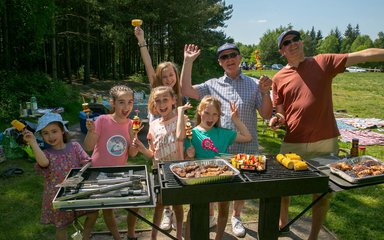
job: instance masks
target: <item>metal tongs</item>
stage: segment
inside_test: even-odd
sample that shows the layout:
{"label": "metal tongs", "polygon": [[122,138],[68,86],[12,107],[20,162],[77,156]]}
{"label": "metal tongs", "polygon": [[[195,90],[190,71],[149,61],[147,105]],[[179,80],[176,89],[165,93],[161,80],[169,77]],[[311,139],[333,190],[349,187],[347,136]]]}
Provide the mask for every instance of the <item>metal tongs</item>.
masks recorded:
{"label": "metal tongs", "polygon": [[56,198],[57,201],[62,201],[74,199],[79,198],[84,198],[95,194],[99,194],[108,192],[128,187],[132,187],[134,189],[142,189],[142,184],[140,180],[133,180],[135,181],[130,181],[116,184],[105,187],[100,188],[87,191],[69,195],[64,196]]}
{"label": "metal tongs", "polygon": [[56,187],[75,187],[84,180],[84,176],[83,178],[82,175],[91,165],[92,164],[91,161],[86,164],[73,176],[66,179],[61,183],[56,185]]}

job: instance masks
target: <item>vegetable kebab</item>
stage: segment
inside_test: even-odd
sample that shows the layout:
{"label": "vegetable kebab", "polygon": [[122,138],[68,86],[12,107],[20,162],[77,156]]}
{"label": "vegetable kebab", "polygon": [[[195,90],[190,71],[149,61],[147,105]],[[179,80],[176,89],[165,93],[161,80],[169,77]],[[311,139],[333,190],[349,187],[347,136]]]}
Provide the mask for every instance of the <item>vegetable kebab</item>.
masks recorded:
{"label": "vegetable kebab", "polygon": [[83,104],[82,102],[83,112],[86,114],[87,118],[88,120],[91,113],[91,109],[89,107],[88,103],[84,102]]}
{"label": "vegetable kebab", "polygon": [[186,134],[186,135],[190,142],[191,144],[192,136],[192,125],[190,121],[187,121],[185,126]]}
{"label": "vegetable kebab", "polygon": [[132,129],[135,135],[139,134],[138,133],[141,129],[141,125],[142,125],[140,117],[138,116],[139,110],[137,109],[135,110],[136,114],[133,118],[132,127]]}

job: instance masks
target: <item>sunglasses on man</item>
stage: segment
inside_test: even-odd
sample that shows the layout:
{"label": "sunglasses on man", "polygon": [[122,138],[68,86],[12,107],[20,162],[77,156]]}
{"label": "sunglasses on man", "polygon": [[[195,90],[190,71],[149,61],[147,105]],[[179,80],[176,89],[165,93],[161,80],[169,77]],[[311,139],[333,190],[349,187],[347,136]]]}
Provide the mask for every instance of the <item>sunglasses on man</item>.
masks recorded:
{"label": "sunglasses on man", "polygon": [[225,60],[229,59],[234,58],[240,54],[237,52],[230,52],[232,53],[225,54],[220,56],[219,59],[221,60]]}
{"label": "sunglasses on man", "polygon": [[283,41],[282,44],[283,46],[287,46],[294,42],[297,42],[301,40],[302,39],[298,36],[293,37],[292,39]]}

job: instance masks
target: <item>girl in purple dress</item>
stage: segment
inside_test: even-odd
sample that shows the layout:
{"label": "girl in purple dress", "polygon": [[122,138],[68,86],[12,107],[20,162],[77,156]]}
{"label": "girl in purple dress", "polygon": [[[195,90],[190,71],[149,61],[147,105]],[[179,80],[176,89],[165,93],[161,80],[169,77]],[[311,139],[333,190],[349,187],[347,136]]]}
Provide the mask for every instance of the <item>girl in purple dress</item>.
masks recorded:
{"label": "girl in purple dress", "polygon": [[88,214],[84,224],[83,239],[90,239],[91,231],[93,226],[97,219],[97,212],[73,212],[61,211],[53,208],[52,202],[58,189],[56,185],[61,183],[72,168],[80,167],[91,160],[87,153],[83,149],[79,143],[75,142],[71,142],[67,143],[67,129],[61,115],[56,113],[47,113],[38,120],[36,132],[40,133],[45,143],[49,145],[48,149],[41,150],[33,133],[26,129],[23,130],[24,140],[32,147],[37,163],[35,167],[38,172],[44,176],[44,190],[43,194],[41,224],[54,224],[56,228],[56,240],[67,239],[67,227],[74,221],[77,216]]}

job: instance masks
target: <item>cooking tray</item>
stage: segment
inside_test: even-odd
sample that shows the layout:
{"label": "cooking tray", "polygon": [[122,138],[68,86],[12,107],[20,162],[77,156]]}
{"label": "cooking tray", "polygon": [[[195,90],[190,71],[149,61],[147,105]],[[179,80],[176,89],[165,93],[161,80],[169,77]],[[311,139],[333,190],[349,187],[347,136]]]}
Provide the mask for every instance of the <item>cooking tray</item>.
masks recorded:
{"label": "cooking tray", "polygon": [[347,181],[351,183],[365,183],[374,182],[382,180],[384,180],[384,173],[377,175],[367,175],[359,177],[355,172],[354,170],[348,170],[344,171],[338,168],[337,169],[338,164],[348,164],[353,167],[355,166],[355,167],[360,164],[366,166],[380,166],[384,169],[384,163],[381,161],[375,158],[370,156],[364,155],[365,156],[361,156],[348,159],[344,159],[327,165],[330,169],[331,173],[332,173],[339,176]]}
{"label": "cooking tray", "polygon": [[[84,179],[77,187],[60,187],[53,201],[53,206],[55,209],[66,210],[102,209],[109,208],[126,208],[153,207],[155,204],[153,189],[152,187],[153,183],[147,172],[147,167],[144,165],[128,165],[130,166],[112,167],[93,167],[89,168],[83,173]],[[81,169],[73,168],[69,173],[66,178],[74,176]],[[128,184],[128,181],[140,182],[139,186],[136,184]],[[95,194],[88,195],[86,191],[95,192]],[[105,189],[110,190],[112,191],[105,191]],[[80,196],[74,198],[72,196]],[[118,188],[118,186],[123,186]]]}
{"label": "cooking tray", "polygon": [[[187,162],[175,163],[170,165],[170,168],[173,174],[179,179],[182,184],[187,185],[205,184],[212,183],[228,182],[233,180],[236,176],[240,174],[240,172],[226,161],[222,159],[207,159],[208,160],[185,161]],[[216,165],[219,167],[227,166],[233,173],[232,175],[207,176],[199,177],[184,178],[179,176],[179,175],[174,172],[174,167],[178,167],[185,168],[186,166],[190,166],[191,165],[203,166],[212,165]]]}

